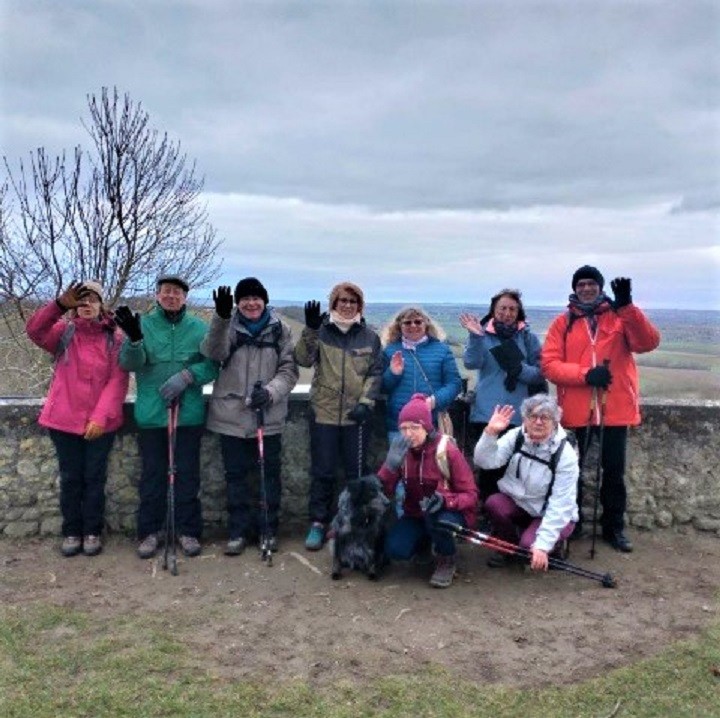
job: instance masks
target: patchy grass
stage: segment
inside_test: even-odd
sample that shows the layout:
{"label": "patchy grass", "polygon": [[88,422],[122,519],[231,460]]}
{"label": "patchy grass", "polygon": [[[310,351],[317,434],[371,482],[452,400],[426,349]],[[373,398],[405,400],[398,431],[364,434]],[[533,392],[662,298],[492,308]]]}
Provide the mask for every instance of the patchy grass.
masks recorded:
{"label": "patchy grass", "polygon": [[720,622],[695,640],[674,645],[653,658],[576,685],[520,690],[500,685],[480,685],[457,680],[447,671],[431,667],[409,676],[392,676],[360,686],[349,682],[323,689],[299,682],[275,683],[258,676],[251,681],[235,681],[213,675],[183,642],[183,632],[173,633],[158,616],[132,616],[103,621],[78,612],[38,604],[0,609],[0,714],[8,718],[163,716],[195,718],[235,715],[248,717],[313,716],[335,718],[358,716],[491,716],[498,718],[525,715],[549,718],[571,716],[609,716],[618,705],[617,715],[627,718],[718,716],[720,703]]}

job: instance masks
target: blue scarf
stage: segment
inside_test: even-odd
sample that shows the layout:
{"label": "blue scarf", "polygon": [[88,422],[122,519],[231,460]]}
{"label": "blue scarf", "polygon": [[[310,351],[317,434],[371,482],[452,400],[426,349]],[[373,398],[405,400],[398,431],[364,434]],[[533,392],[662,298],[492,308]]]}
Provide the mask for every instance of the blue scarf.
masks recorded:
{"label": "blue scarf", "polygon": [[253,337],[258,336],[268,323],[270,319],[270,313],[268,307],[265,307],[263,313],[257,321],[251,321],[238,311],[238,315],[239,321]]}

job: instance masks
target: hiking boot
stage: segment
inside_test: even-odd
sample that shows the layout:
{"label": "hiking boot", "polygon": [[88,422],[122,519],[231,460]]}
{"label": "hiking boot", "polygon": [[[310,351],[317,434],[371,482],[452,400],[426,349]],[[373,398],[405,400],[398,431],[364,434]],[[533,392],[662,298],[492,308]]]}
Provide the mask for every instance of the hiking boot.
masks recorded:
{"label": "hiking boot", "polygon": [[159,540],[157,534],[149,534],[139,543],[137,550],[137,555],[142,559],[149,559],[155,556],[159,546]]}
{"label": "hiking boot", "polygon": [[97,556],[102,550],[102,545],[100,536],[94,535],[86,535],[83,540],[83,551],[86,556]]}
{"label": "hiking boot", "polygon": [[248,542],[246,538],[242,537],[234,538],[229,539],[224,550],[224,554],[228,556],[236,556],[242,554],[248,546]]}
{"label": "hiking boot", "polygon": [[321,549],[325,540],[325,532],[323,524],[319,522],[313,522],[307,534],[305,541],[305,547],[307,550],[316,551]]}
{"label": "hiking boot", "polygon": [[277,536],[273,534],[269,534],[267,537],[267,548],[273,553],[278,553],[278,541]]}
{"label": "hiking boot", "polygon": [[603,529],[602,536],[603,540],[610,544],[613,549],[620,552],[629,553],[633,551],[633,543],[627,538],[622,529]]}
{"label": "hiking boot", "polygon": [[446,588],[451,586],[456,572],[455,556],[438,556],[436,560],[434,571],[429,582],[431,586],[438,588]]}
{"label": "hiking boot", "polygon": [[82,539],[78,536],[67,536],[63,538],[60,551],[61,550],[62,556],[69,557],[79,554],[82,549]]}
{"label": "hiking boot", "polygon": [[185,556],[190,557],[198,556],[202,551],[201,545],[197,538],[185,535],[181,535],[179,538],[180,547]]}

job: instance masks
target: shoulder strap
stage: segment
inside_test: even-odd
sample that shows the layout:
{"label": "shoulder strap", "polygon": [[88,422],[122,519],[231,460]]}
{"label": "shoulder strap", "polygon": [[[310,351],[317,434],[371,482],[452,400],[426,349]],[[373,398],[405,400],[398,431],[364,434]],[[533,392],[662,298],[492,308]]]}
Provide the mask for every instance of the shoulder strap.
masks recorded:
{"label": "shoulder strap", "polygon": [[[532,454],[523,451],[522,446],[525,439],[521,429],[516,438],[513,453],[510,458],[517,453],[531,460],[544,464],[550,469],[551,475],[551,479],[548,485],[543,504],[542,511],[544,514],[554,486],[557,466],[560,457],[568,440],[563,438],[557,448],[551,455],[548,462]],[[519,479],[519,460],[516,469],[516,475]]]}
{"label": "shoulder strap", "polygon": [[62,357],[64,357],[66,362],[68,361],[67,356],[67,350],[72,340],[76,329],[75,325],[71,320],[67,325],[63,332],[57,345],[52,360],[53,362],[57,362]]}
{"label": "shoulder strap", "polygon": [[414,360],[422,375],[430,390],[430,394],[434,396],[434,389],[417,356],[415,351],[410,351],[411,354]]}
{"label": "shoulder strap", "polygon": [[444,479],[444,488],[448,491],[449,485],[450,471],[447,450],[448,443],[451,441],[451,437],[443,433],[436,448],[436,460],[441,473]]}
{"label": "shoulder strap", "polygon": [[259,348],[269,347],[274,348],[278,358],[281,352],[280,341],[282,334],[282,325],[279,321],[271,325],[271,339],[266,339],[259,337],[254,337],[244,332],[235,331],[235,337],[231,344],[230,351],[227,357],[221,364],[221,368],[225,368],[229,363],[236,350],[243,346],[253,346]]}

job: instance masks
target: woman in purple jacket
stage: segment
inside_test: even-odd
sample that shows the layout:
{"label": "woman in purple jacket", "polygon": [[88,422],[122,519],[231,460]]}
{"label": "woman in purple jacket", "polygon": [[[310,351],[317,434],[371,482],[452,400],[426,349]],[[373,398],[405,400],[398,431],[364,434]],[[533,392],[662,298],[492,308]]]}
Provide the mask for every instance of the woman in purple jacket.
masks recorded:
{"label": "woman in purple jacket", "polygon": [[55,364],[53,378],[38,422],[48,429],[58,457],[60,473],[60,504],[63,522],[61,554],[71,557],[82,551],[89,556],[97,555],[102,549],[100,535],[104,524],[105,488],[108,458],[115,434],[123,420],[123,404],[128,386],[128,374],[118,366],[118,357],[123,335],[116,327],[111,314],[103,307],[103,288],[96,282],[89,281],[73,284],[55,300],[37,310],[27,322],[27,334],[34,343],[54,356]]}

